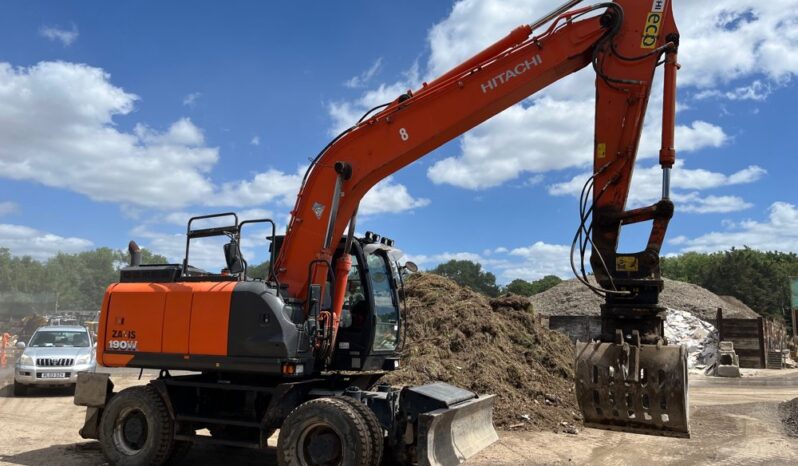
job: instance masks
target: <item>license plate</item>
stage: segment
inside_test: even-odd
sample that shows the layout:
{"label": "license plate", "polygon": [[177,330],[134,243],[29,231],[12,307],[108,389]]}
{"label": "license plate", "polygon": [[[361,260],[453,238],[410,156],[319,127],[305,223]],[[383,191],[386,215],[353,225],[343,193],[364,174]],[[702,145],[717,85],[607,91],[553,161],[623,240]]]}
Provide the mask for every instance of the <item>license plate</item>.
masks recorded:
{"label": "license plate", "polygon": [[41,378],[46,379],[51,379],[66,378],[66,374],[63,372],[50,372],[46,373],[41,373]]}

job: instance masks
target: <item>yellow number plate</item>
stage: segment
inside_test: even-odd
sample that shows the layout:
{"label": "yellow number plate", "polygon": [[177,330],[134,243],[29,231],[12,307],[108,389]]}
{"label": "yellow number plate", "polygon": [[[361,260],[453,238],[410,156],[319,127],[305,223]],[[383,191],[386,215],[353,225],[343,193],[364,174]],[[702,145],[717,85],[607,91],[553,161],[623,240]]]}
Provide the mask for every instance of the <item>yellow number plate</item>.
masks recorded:
{"label": "yellow number plate", "polygon": [[638,265],[638,261],[637,257],[631,256],[617,256],[616,259],[616,271],[623,272],[635,272],[639,269]]}

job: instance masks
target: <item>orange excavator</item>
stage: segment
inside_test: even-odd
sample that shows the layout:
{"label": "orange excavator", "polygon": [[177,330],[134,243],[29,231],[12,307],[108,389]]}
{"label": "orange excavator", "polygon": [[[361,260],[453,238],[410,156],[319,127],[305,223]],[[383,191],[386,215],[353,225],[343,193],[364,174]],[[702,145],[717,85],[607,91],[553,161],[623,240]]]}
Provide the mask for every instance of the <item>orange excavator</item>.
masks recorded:
{"label": "orange excavator", "polygon": [[[105,293],[98,331],[97,359],[102,366],[158,369],[160,374],[146,385],[115,392],[109,374],[80,374],[74,402],[88,408],[81,436],[100,440],[104,454],[115,465],[163,464],[177,461],[193,443],[204,442],[260,448],[278,428],[277,457],[280,465],[377,465],[387,455],[402,464],[456,465],[498,439],[492,424],[493,396],[477,394],[443,383],[397,388],[380,383],[380,376],[399,367],[404,341],[403,276],[416,268],[412,263],[401,264],[393,240],[370,232],[358,238],[354,229],[360,200],[375,184],[443,144],[551,84],[589,65],[596,72],[595,163],[581,195],[579,226],[573,240],[572,265],[580,280],[606,299],[601,308],[602,330],[595,341],[577,345],[576,388],[580,407],[588,426],[661,435],[688,436],[686,359],[684,349],[667,345],[663,332],[664,309],[657,302],[663,286],[659,269],[659,252],[674,208],[669,198],[670,171],[675,161],[674,136],[678,35],[669,0],[619,0],[575,8],[581,1],[572,0],[532,24],[524,25],[440,77],[375,108],[324,147],[307,169],[285,235],[278,235],[270,219],[241,220],[233,213],[193,218],[188,222],[185,259],[181,264],[141,265],[138,247],[131,242],[131,264]],[[654,205],[630,210],[625,208],[645,114],[657,67],[664,68],[661,164],[663,170],[662,199]],[[264,277],[252,278],[241,252],[242,231],[255,222],[271,225],[270,269]],[[213,274],[189,265],[192,240],[223,236],[226,269]],[[634,254],[617,252],[621,226],[640,222],[652,222],[647,248]],[[596,282],[587,280],[586,251]]]}

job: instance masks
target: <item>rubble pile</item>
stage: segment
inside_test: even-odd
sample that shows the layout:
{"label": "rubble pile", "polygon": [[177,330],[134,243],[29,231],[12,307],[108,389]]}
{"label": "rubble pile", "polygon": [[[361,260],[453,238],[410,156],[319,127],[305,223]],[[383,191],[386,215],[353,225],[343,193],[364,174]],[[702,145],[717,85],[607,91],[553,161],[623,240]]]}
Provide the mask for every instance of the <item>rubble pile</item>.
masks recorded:
{"label": "rubble pile", "polygon": [[686,345],[688,353],[688,368],[703,368],[713,362],[718,350],[718,332],[714,326],[687,312],[674,309],[667,309],[667,319],[665,323],[665,336],[670,344]]}
{"label": "rubble pile", "polygon": [[[717,308],[723,308],[723,317],[732,318],[756,318],[760,317],[757,313],[735,298],[729,297],[721,297],[699,286],[683,282],[668,279],[664,279],[664,289],[660,297],[660,303],[665,307],[685,311],[706,321],[713,321],[716,317]],[[561,283],[543,292],[531,297],[535,312],[545,315],[598,315],[603,299],[594,293],[575,278]],[[591,282],[595,283],[591,275]]]}
{"label": "rubble pile", "polygon": [[482,394],[497,394],[493,420],[497,427],[506,429],[535,430],[576,433],[581,420],[575,397],[573,368],[574,348],[566,336],[538,325],[527,298],[512,295],[491,299],[438,275],[418,273],[407,279],[405,291],[407,310],[407,339],[402,356],[402,368],[385,376],[384,380],[394,385],[412,385],[442,381]]}

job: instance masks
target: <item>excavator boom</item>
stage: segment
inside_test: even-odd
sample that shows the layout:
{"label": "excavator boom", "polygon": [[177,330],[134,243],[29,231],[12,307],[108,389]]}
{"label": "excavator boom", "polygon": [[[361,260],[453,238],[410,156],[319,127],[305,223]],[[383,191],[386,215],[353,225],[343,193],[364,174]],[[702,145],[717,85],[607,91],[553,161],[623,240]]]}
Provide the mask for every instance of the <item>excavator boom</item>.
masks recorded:
{"label": "excavator boom", "polygon": [[[318,155],[306,173],[283,244],[273,270],[289,294],[307,302],[312,285],[322,289],[333,281],[331,307],[320,311],[330,330],[331,340],[322,345],[329,351],[334,347],[349,267],[346,256],[336,264],[331,263],[336,248],[348,225],[350,238],[360,200],[376,183],[498,113],[590,64],[596,72],[596,107],[593,175],[587,180],[580,204],[580,224],[573,243],[581,258],[573,270],[585,284],[607,299],[602,308],[602,333],[592,347],[580,346],[577,364],[577,388],[581,407],[589,424],[617,428],[634,422],[636,431],[659,433],[664,422],[667,431],[687,434],[686,377],[657,380],[677,396],[666,399],[657,395],[666,388],[631,391],[613,390],[612,381],[640,386],[640,373],[661,374],[660,368],[668,367],[667,375],[684,372],[680,349],[664,346],[663,323],[664,309],[656,305],[662,283],[659,272],[659,252],[674,208],[668,196],[670,170],[676,157],[673,145],[676,57],[679,39],[669,0],[620,0],[573,9],[580,1],[572,0],[530,25],[522,25],[497,42],[440,77],[398,97],[341,134]],[[655,70],[660,64],[665,68],[662,135],[663,199],[654,205],[626,211],[626,203]],[[621,225],[649,221],[653,224],[646,250],[626,255],[617,251]],[[592,285],[587,276],[584,256],[591,250],[590,264],[598,283]],[[650,398],[657,400],[659,420],[648,423]],[[617,370],[622,379],[610,377],[609,370]]]}

